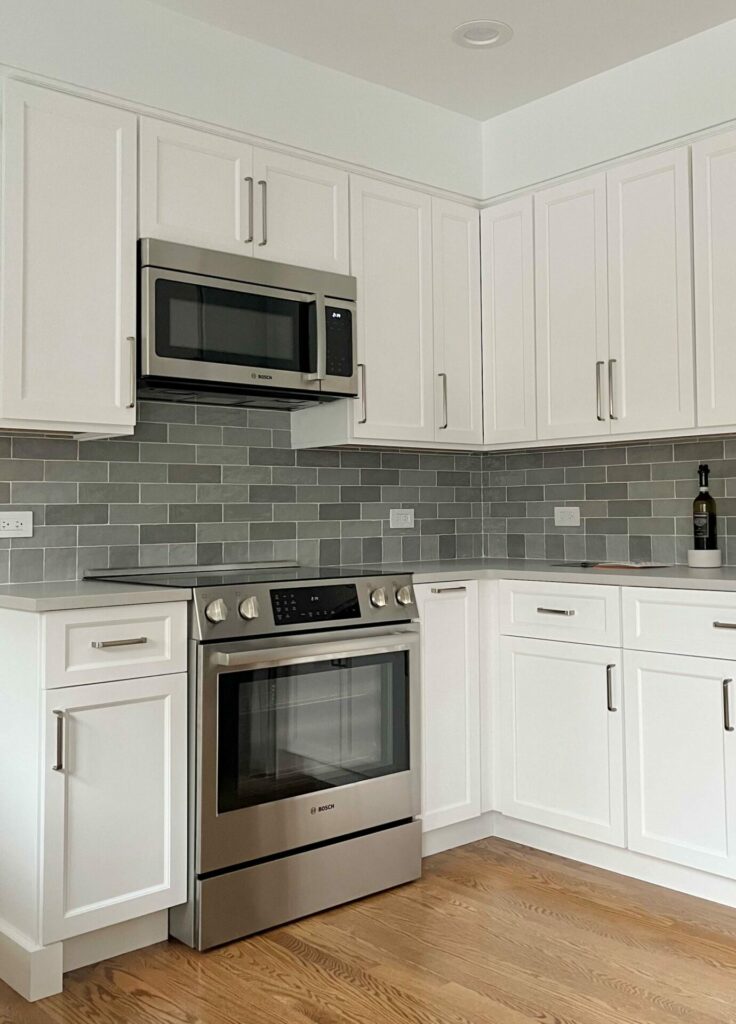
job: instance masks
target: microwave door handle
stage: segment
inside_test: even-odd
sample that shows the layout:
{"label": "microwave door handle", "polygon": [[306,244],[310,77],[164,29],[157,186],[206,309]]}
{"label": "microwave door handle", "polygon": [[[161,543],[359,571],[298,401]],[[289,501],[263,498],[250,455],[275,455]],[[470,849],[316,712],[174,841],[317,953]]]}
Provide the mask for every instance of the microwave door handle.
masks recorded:
{"label": "microwave door handle", "polygon": [[316,372],[311,372],[304,375],[306,381],[323,381],[326,376],[326,306],[324,296],[314,294],[309,301],[314,302],[316,309],[316,333],[317,353]]}

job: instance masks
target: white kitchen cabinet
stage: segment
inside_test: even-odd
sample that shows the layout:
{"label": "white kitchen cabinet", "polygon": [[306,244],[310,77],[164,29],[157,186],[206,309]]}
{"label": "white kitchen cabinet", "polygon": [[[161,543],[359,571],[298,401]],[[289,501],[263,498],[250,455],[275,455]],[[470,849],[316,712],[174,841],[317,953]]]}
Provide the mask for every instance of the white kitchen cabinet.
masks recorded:
{"label": "white kitchen cabinet", "polygon": [[623,721],[620,650],[551,641],[504,637],[501,643],[500,716],[498,739],[501,745],[501,810],[507,816],[618,846],[624,846],[624,804]]}
{"label": "white kitchen cabinet", "polygon": [[479,210],[453,202],[432,198],[432,216],[434,367],[437,399],[435,417],[437,439],[458,444],[483,442],[483,424],[479,220]]}
{"label": "white kitchen cabinet", "polygon": [[697,388],[697,421],[699,426],[734,426],[736,420],[736,300],[736,130],[694,143],[692,150],[693,192],[693,223]]}
{"label": "white kitchen cabinet", "polygon": [[481,810],[479,627],[478,581],[417,584],[415,590],[422,631],[422,817],[424,832],[477,817]]}
{"label": "white kitchen cabinet", "polygon": [[43,751],[42,943],[47,944],[172,906],[186,900],[186,738],[187,678],[184,673],[48,690],[45,695],[45,740]]}
{"label": "white kitchen cabinet", "polygon": [[630,848],[647,855],[736,879],[736,731],[732,731],[736,721],[736,662],[655,653],[626,651],[625,660],[628,833]]}
{"label": "white kitchen cabinet", "polygon": [[692,309],[689,153],[687,147],[680,148],[626,163],[607,174],[610,347],[608,367],[609,411],[612,433],[632,433],[695,426],[694,394],[694,359]]}
{"label": "white kitchen cabinet", "polygon": [[0,425],[4,428],[55,430],[83,433],[131,433],[135,422],[136,297],[136,116],[128,112],[12,80],[3,83],[2,294],[1,332]]}
{"label": "white kitchen cabinet", "polygon": [[482,343],[483,361],[484,439],[486,444],[536,440],[535,334],[534,313],[534,233],[532,196],[528,195],[483,210],[481,216],[482,303],[483,317]]}

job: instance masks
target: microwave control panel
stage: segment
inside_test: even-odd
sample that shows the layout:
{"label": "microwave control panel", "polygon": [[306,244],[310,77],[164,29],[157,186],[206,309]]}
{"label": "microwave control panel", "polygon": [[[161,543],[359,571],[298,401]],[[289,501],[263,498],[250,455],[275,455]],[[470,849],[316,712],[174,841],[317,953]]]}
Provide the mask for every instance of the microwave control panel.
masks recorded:
{"label": "microwave control panel", "polygon": [[328,376],[351,378],[354,372],[353,359],[353,315],[350,309],[343,307],[328,306],[325,307],[326,327],[326,372]]}

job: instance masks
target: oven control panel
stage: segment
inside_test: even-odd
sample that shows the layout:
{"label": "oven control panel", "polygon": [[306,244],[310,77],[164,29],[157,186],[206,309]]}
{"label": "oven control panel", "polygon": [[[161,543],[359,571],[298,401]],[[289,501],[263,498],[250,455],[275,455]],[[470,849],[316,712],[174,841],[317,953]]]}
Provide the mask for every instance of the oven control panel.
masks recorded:
{"label": "oven control panel", "polygon": [[360,618],[360,608],[356,584],[332,584],[307,587],[276,589],[271,589],[271,600],[275,626],[281,626]]}

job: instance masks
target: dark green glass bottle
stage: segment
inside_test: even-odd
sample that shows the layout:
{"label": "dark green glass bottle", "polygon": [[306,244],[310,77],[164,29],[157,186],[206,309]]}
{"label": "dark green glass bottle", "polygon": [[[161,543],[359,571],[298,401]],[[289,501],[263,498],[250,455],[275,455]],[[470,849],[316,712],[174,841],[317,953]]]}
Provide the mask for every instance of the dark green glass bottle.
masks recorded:
{"label": "dark green glass bottle", "polygon": [[709,466],[701,463],[698,468],[699,482],[699,492],[693,503],[693,516],[694,550],[713,550],[717,549],[716,503],[708,489]]}

